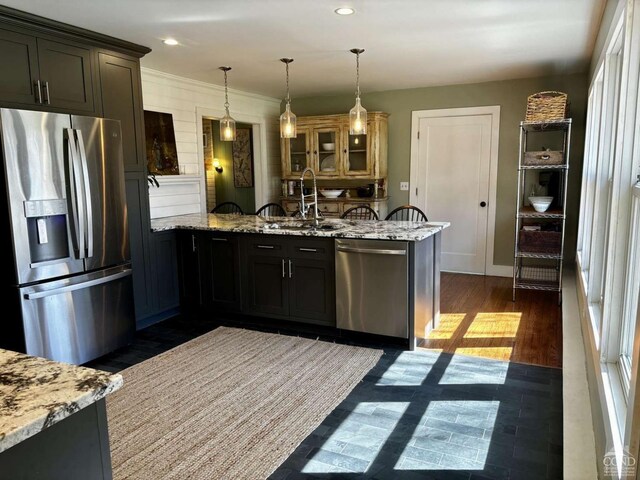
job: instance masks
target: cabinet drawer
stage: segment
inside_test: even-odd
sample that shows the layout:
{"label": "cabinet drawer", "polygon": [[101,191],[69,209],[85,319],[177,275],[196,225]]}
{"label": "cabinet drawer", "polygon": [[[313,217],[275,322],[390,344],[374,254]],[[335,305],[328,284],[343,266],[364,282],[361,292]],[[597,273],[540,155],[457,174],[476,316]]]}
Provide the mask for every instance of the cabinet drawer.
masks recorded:
{"label": "cabinet drawer", "polygon": [[299,209],[299,203],[296,201],[283,201],[282,203],[284,208],[286,212],[290,214],[293,213]]}
{"label": "cabinet drawer", "polygon": [[285,243],[286,239],[284,237],[265,235],[254,235],[250,234],[245,238],[247,253],[250,255],[258,255],[277,256],[284,257],[286,253],[285,250]]}
{"label": "cabinet drawer", "polygon": [[293,258],[303,258],[328,259],[333,260],[334,248],[334,239],[319,238],[299,237],[293,236],[289,238],[290,246],[290,250],[289,255]]}
{"label": "cabinet drawer", "polygon": [[338,203],[327,203],[319,202],[318,208],[323,214],[327,214],[327,216],[331,216],[331,214],[338,215],[341,213],[340,208],[340,204]]}

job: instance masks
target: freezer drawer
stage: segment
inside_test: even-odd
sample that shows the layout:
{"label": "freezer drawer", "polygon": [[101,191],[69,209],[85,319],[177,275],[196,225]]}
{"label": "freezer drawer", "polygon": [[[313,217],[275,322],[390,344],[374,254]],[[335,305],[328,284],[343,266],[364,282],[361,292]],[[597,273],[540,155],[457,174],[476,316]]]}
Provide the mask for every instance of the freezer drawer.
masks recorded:
{"label": "freezer drawer", "polygon": [[336,264],[336,311],[338,328],[402,338],[408,338],[409,277],[408,272],[409,250],[408,243],[396,241],[344,240],[336,240],[335,252]]}
{"label": "freezer drawer", "polygon": [[131,342],[135,331],[131,269],[127,265],[19,289],[26,349],[26,353],[68,363],[81,364],[105,354]]}

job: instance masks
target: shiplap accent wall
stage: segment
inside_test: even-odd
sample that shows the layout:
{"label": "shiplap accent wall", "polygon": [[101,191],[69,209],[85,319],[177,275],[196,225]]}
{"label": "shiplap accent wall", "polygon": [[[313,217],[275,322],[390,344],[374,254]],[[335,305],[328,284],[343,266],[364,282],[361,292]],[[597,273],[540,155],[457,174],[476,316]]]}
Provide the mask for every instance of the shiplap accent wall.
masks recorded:
{"label": "shiplap accent wall", "polygon": [[[161,188],[149,187],[151,219],[179,214],[203,212],[205,203],[205,170],[203,161],[198,154],[198,142],[202,143],[203,139],[198,137],[198,124],[201,120],[197,116],[196,109],[222,110],[224,102],[224,87],[189,79],[145,68],[142,68],[143,109],[169,113],[173,115],[178,161],[185,174],[178,176],[157,177]],[[235,117],[245,115],[259,119],[265,125],[266,157],[262,159],[262,166],[255,167],[256,183],[262,182],[260,186],[256,184],[256,202],[259,206],[269,201],[277,200],[280,194],[280,154],[278,126],[278,119],[280,112],[280,100],[251,93],[229,90],[229,99],[231,114]],[[256,173],[262,172],[261,179]]]}

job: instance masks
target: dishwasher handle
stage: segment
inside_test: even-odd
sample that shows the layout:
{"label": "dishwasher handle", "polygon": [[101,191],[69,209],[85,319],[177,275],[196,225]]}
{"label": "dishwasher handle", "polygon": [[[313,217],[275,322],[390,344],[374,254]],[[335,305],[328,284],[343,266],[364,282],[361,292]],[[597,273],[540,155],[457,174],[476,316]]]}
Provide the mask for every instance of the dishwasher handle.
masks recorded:
{"label": "dishwasher handle", "polygon": [[349,253],[377,254],[378,255],[387,255],[406,256],[406,250],[402,249],[398,250],[394,249],[384,249],[362,248],[348,247],[339,245],[335,248],[339,251]]}

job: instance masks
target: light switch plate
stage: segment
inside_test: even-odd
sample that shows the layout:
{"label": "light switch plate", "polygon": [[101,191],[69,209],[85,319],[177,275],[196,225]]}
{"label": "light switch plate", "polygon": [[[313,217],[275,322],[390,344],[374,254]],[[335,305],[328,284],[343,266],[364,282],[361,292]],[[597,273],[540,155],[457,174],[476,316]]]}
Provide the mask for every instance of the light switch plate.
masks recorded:
{"label": "light switch plate", "polygon": [[409,189],[409,182],[400,182],[400,190],[403,191],[408,191]]}

